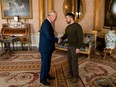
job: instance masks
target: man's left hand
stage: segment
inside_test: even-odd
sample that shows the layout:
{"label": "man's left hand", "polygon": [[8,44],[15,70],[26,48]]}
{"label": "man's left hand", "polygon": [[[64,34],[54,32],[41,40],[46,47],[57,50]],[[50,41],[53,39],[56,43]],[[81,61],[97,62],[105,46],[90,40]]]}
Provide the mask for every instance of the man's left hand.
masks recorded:
{"label": "man's left hand", "polygon": [[76,50],[76,54],[80,53],[80,49],[77,48]]}

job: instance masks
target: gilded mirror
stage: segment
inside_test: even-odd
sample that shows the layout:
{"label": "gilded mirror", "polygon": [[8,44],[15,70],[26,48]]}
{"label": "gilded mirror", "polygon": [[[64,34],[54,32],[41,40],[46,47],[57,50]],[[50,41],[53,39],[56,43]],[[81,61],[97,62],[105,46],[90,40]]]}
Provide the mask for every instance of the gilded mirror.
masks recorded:
{"label": "gilded mirror", "polygon": [[85,0],[64,0],[63,6],[63,10],[64,14],[71,12],[75,14],[75,19],[77,22],[81,20],[83,17],[85,13]]}

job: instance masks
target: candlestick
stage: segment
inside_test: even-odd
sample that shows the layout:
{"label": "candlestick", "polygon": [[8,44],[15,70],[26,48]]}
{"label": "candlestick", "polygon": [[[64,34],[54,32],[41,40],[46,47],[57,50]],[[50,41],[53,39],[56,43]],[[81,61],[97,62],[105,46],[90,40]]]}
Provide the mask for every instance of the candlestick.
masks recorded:
{"label": "candlestick", "polygon": [[78,15],[77,15],[79,19],[80,14],[79,16],[80,10],[80,0],[78,0],[77,9]]}

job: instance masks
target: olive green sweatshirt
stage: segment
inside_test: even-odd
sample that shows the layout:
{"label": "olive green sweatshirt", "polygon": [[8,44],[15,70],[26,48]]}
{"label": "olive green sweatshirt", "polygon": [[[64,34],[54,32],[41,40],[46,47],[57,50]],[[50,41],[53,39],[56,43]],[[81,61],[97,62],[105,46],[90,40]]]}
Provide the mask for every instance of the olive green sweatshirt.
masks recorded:
{"label": "olive green sweatshirt", "polygon": [[68,38],[68,42],[69,46],[75,47],[79,49],[80,49],[81,45],[82,47],[83,37],[83,33],[82,28],[79,24],[75,22],[75,23],[68,25],[65,30],[65,34],[60,38],[63,40],[67,38]]}

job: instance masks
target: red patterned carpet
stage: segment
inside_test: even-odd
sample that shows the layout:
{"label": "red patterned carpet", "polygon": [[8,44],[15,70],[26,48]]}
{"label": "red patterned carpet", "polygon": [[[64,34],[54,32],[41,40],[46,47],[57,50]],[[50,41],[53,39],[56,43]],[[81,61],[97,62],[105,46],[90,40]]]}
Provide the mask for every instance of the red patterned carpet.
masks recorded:
{"label": "red patterned carpet", "polygon": [[102,64],[93,62],[94,61],[85,61],[85,62],[79,65],[80,70],[79,74],[80,72],[80,77],[85,87],[116,87],[116,68],[109,65]]}
{"label": "red patterned carpet", "polygon": [[[82,55],[79,59],[79,71],[80,77],[78,82],[74,84],[70,82],[71,81],[65,78],[65,77],[68,73],[68,69],[66,52],[58,51],[53,54],[52,62],[51,75],[56,77],[56,79],[52,81],[50,81],[51,85],[50,87],[116,87],[116,63],[115,61],[103,60],[101,55],[93,55],[91,56],[91,60],[87,60],[86,58],[87,57]],[[16,51],[18,52],[14,52],[14,54],[10,56],[9,55],[5,55],[5,56],[0,58],[0,83],[2,86],[0,85],[0,87],[44,87],[41,83],[39,83],[40,66],[41,64],[40,54],[38,52],[34,51]]]}

